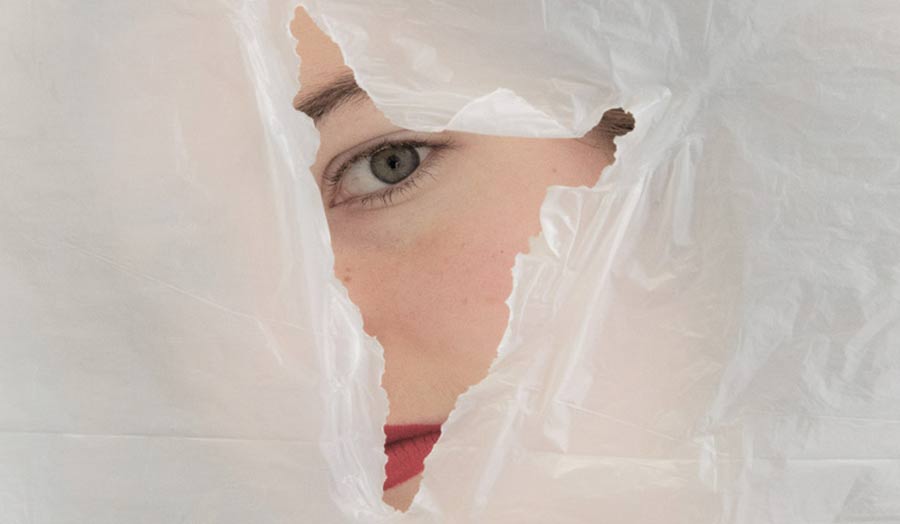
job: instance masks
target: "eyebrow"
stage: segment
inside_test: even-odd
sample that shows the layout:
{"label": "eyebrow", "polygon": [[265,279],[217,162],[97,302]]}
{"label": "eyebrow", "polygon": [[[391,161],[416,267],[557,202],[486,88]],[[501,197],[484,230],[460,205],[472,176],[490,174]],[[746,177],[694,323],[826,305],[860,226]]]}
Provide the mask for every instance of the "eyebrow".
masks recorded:
{"label": "eyebrow", "polygon": [[352,72],[345,72],[322,87],[305,96],[297,95],[294,100],[294,109],[305,113],[317,123],[327,115],[345,104],[362,100],[368,96],[364,90],[356,83]]}

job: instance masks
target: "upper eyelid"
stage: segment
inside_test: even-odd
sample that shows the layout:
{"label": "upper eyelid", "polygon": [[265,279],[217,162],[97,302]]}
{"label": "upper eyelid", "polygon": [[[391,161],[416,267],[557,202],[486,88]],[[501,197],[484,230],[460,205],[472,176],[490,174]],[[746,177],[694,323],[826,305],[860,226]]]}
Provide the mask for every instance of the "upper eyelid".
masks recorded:
{"label": "upper eyelid", "polygon": [[345,165],[376,152],[381,148],[393,145],[407,143],[411,145],[432,146],[440,146],[453,144],[449,137],[440,133],[415,132],[407,130],[400,130],[376,137],[355,146],[333,157],[325,166],[323,174],[326,175],[335,170],[331,167],[336,164]]}

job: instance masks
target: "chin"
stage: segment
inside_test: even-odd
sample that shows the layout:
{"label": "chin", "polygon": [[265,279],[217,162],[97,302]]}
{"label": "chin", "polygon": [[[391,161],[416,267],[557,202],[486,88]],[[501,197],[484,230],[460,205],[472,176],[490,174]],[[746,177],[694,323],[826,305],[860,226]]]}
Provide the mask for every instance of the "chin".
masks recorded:
{"label": "chin", "polygon": [[391,488],[384,491],[383,497],[383,501],[389,505],[400,511],[406,511],[409,507],[416,494],[423,475],[421,473]]}

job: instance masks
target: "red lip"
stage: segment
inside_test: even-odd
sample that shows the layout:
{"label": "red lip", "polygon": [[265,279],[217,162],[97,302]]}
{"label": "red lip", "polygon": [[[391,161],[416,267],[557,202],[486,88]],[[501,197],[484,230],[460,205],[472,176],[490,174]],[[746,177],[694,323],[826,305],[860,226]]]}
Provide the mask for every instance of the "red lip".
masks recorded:
{"label": "red lip", "polygon": [[382,489],[387,490],[415,476],[424,470],[424,460],[431,451],[441,434],[441,424],[410,424],[408,425],[385,425],[384,429],[386,437],[385,452],[388,458],[386,466],[386,479]]}

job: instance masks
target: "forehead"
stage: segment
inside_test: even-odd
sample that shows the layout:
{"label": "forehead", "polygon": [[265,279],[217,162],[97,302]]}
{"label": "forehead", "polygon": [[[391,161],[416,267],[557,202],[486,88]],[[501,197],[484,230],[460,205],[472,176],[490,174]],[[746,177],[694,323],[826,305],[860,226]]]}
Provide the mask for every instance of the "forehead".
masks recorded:
{"label": "forehead", "polygon": [[291,26],[291,32],[298,41],[296,51],[300,58],[300,75],[301,89],[298,95],[312,91],[350,70],[344,63],[340,48],[326,35],[320,30],[302,7],[297,7]]}

